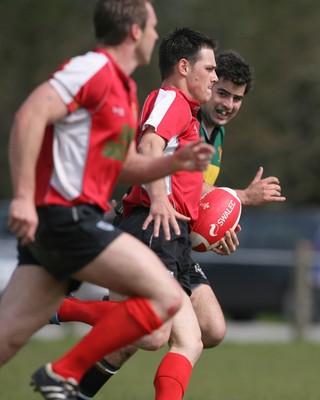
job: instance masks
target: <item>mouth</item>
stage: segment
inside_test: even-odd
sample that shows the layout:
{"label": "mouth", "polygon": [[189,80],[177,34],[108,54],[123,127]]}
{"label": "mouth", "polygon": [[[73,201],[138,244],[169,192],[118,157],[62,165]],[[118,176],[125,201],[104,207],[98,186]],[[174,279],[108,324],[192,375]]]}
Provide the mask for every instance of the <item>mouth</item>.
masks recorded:
{"label": "mouth", "polygon": [[226,114],[228,113],[224,110],[220,109],[216,109],[216,112],[221,115],[224,116],[228,115]]}

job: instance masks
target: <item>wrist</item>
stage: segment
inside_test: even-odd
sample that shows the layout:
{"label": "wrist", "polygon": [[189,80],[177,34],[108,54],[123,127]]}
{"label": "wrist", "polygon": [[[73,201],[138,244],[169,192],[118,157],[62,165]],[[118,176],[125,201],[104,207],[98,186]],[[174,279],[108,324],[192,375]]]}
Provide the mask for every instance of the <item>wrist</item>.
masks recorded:
{"label": "wrist", "polygon": [[238,196],[240,200],[242,205],[244,206],[249,205],[249,198],[246,190],[233,189],[236,191],[237,195]]}
{"label": "wrist", "polygon": [[169,162],[171,165],[172,170],[171,174],[172,174],[178,171],[183,169],[183,161],[178,157],[176,153],[173,154],[166,157],[168,159],[167,162]]}

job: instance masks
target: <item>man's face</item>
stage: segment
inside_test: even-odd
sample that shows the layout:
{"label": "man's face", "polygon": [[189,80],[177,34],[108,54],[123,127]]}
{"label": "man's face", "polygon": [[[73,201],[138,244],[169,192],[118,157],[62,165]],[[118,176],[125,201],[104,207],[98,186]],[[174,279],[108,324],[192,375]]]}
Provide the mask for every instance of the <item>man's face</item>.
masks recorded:
{"label": "man's face", "polygon": [[156,30],[157,18],[153,7],[151,3],[147,2],[146,6],[148,17],[145,28],[142,32],[142,34],[137,47],[137,52],[138,62],[139,66],[144,66],[149,64],[150,62],[155,43],[159,36]]}
{"label": "man's face", "polygon": [[215,71],[216,65],[214,53],[212,49],[204,48],[200,51],[200,56],[199,60],[192,65],[188,63],[187,67],[187,71],[188,71],[186,76],[187,88],[188,93],[192,98],[196,100],[201,104],[207,103],[210,99],[212,94],[212,86],[216,83],[218,79]]}
{"label": "man's face", "polygon": [[201,107],[201,114],[207,124],[211,126],[225,126],[230,120],[236,116],[241,106],[245,94],[246,84],[240,85],[236,85],[232,82],[223,78],[221,78],[213,87],[211,100]]}

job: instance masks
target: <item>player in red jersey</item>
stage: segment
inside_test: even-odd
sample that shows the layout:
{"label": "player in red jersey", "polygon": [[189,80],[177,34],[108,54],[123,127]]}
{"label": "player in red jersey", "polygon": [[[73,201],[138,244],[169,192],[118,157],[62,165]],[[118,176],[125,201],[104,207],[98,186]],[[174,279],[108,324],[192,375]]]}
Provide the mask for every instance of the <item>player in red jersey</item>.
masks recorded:
{"label": "player in red jersey", "polygon": [[[153,159],[137,153],[132,139],[135,133],[137,110],[137,102],[134,83],[130,77],[136,67],[148,63],[157,37],[155,12],[149,0],[98,0],[94,17],[97,45],[93,51],[68,61],[45,82],[33,91],[16,114],[10,137],[9,156],[14,193],[10,208],[8,225],[19,241],[19,267],[15,270],[1,299],[0,308],[0,364],[5,363],[23,346],[33,333],[43,326],[69,290],[71,286],[85,280],[130,296],[124,303],[110,303],[108,311],[87,336],[68,352],[53,363],[48,363],[33,374],[32,383],[47,400],[56,396],[70,400],[77,399],[78,384],[86,371],[104,355],[133,341],[158,328],[179,309],[182,303],[183,292],[153,252],[136,239],[105,222],[102,215],[110,208],[107,202],[117,180],[127,183],[147,182],[175,172],[180,169],[195,170],[205,169],[213,152],[213,147],[195,141],[168,158],[160,157]],[[114,333],[106,338],[105,331]]]}
{"label": "player in red jersey", "polygon": [[[161,362],[155,376],[154,383],[156,400],[177,400],[183,397],[194,365],[202,352],[201,334],[189,296],[191,292],[188,271],[191,261],[191,245],[189,237],[190,226],[197,218],[198,206],[202,192],[203,176],[201,172],[191,174],[185,170],[145,185],[134,185],[129,195],[123,199],[123,219],[119,227],[138,238],[152,249],[162,259],[169,271],[179,282],[185,291],[182,307],[169,323],[140,343],[141,347],[155,349],[168,342],[169,350]],[[199,124],[196,115],[201,105],[210,100],[213,83],[217,82],[214,52],[216,46],[216,42],[202,34],[187,28],[174,30],[161,41],[159,52],[159,64],[162,80],[161,88],[152,92],[147,99],[143,108],[140,125],[140,134],[137,139],[139,152],[152,157],[167,156],[176,152],[179,147],[195,140],[199,137]]]}

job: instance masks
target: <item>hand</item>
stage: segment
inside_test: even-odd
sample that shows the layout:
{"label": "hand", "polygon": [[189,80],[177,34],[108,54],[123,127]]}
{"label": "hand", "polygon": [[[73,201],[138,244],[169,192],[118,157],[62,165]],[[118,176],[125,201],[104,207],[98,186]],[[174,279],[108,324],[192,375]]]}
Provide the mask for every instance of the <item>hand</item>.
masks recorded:
{"label": "hand", "polygon": [[112,223],[116,215],[115,209],[117,205],[117,201],[114,199],[112,199],[109,204],[110,204],[111,209],[104,214],[104,219],[108,222]]}
{"label": "hand", "polygon": [[237,190],[238,195],[243,205],[259,206],[260,205],[271,202],[282,202],[287,199],[281,195],[281,187],[278,178],[273,176],[262,179],[263,171],[263,167],[260,167],[256,175],[248,187],[244,190]]}
{"label": "hand", "polygon": [[177,212],[172,206],[167,196],[166,196],[161,199],[162,200],[154,201],[151,203],[149,215],[146,219],[142,227],[143,230],[146,230],[150,223],[154,220],[154,238],[159,236],[160,227],[162,226],[166,241],[171,239],[170,229],[170,225],[171,225],[176,235],[180,235],[180,229],[178,224],[177,219],[188,221],[191,219]]}
{"label": "hand", "polygon": [[11,202],[9,209],[8,227],[11,231],[17,238],[21,240],[21,245],[26,245],[35,240],[35,234],[38,224],[38,217],[35,206],[34,202],[26,199],[15,198]]}
{"label": "hand", "polygon": [[236,251],[236,250],[239,245],[239,241],[237,235],[241,230],[241,229],[240,225],[236,225],[238,226],[233,230],[227,231],[223,239],[220,240],[219,245],[212,250],[214,252],[220,255],[229,255]]}
{"label": "hand", "polygon": [[184,146],[180,147],[174,155],[176,159],[177,165],[179,170],[196,171],[202,171],[206,170],[211,161],[212,157],[215,153],[214,147],[208,144],[203,143],[201,138],[200,140],[188,143]]}

